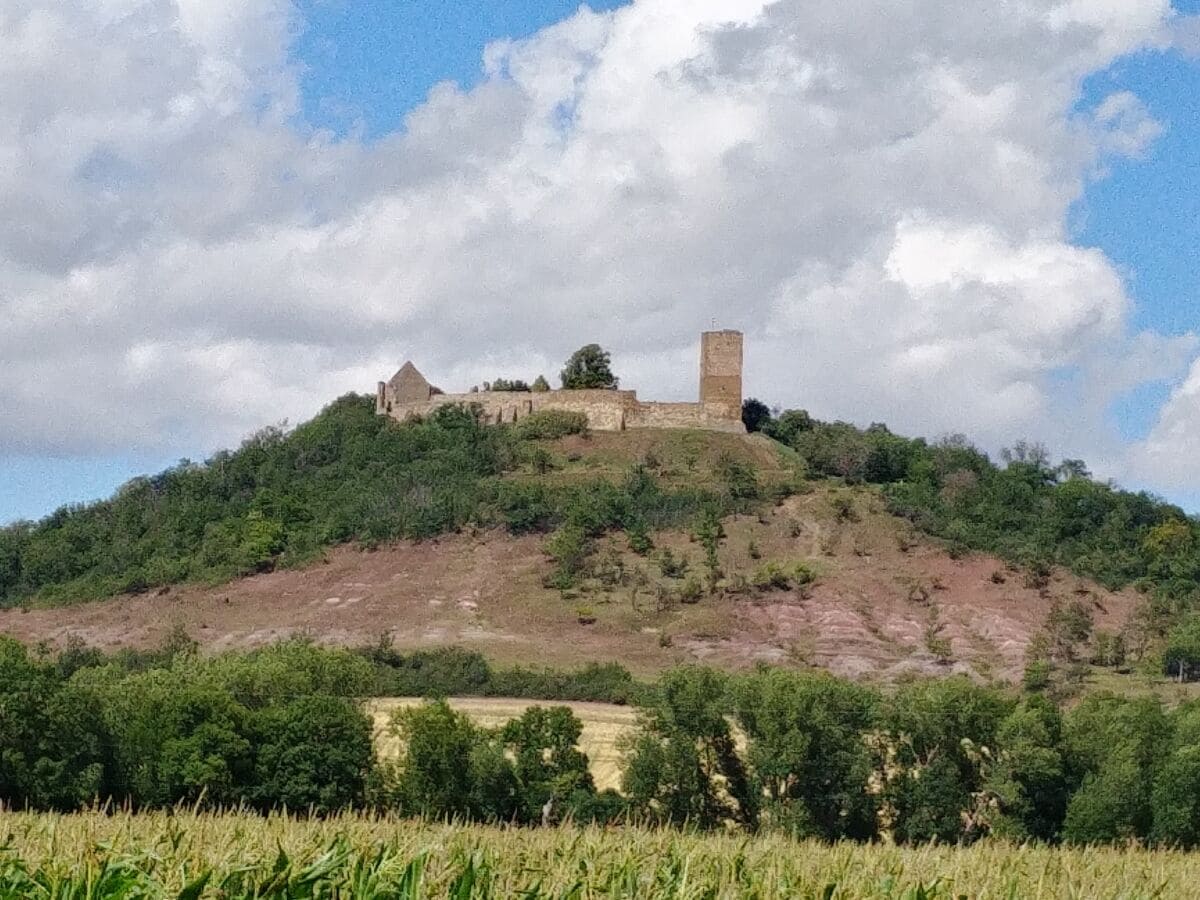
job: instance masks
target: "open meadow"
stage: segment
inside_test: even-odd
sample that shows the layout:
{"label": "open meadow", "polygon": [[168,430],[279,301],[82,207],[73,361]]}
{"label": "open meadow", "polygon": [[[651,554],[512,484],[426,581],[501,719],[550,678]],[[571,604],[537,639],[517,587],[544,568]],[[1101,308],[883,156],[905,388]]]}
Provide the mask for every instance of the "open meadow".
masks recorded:
{"label": "open meadow", "polygon": [[7,836],[0,860],[0,897],[179,898],[323,897],[588,898],[923,898],[1168,898],[1200,894],[1200,855],[1136,849],[1048,849],[982,843],[966,848],[799,843],[771,835],[754,838],[633,829],[511,829],[433,824],[350,815],[311,821],[233,814],[180,813],[0,814],[0,830]]}

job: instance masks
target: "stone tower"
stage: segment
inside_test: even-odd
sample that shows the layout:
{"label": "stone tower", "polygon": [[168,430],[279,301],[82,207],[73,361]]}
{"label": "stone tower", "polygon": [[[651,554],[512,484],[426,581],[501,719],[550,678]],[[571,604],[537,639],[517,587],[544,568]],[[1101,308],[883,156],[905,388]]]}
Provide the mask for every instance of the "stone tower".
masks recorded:
{"label": "stone tower", "polygon": [[700,400],[704,406],[719,411],[721,415],[740,420],[742,401],[743,335],[739,331],[724,330],[703,333],[701,347]]}

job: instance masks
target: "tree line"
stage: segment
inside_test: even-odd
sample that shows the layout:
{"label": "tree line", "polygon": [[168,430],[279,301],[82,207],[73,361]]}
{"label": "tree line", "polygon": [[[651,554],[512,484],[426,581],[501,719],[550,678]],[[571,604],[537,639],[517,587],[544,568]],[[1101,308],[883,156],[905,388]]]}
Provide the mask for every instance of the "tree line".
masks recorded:
{"label": "tree line", "polygon": [[[645,685],[596,666],[573,684],[597,698],[616,687],[640,706],[639,727],[626,739],[622,792],[597,790],[580,744],[581,724],[568,707],[535,707],[500,728],[482,728],[438,698],[401,711],[390,724],[403,748],[398,760],[378,761],[362,699],[403,688],[437,697],[443,687],[499,688],[499,672],[473,671],[472,655],[390,656],[380,648],[329,650],[294,641],[251,652],[202,657],[183,641],[156,653],[106,656],[75,644],[59,655],[33,652],[5,638],[0,641],[0,800],[13,807],[66,810],[108,801],[143,809],[186,804],[321,814],[344,809],[391,809],[406,815],[521,824],[634,821],[701,829],[767,830],[823,839],[967,842],[986,838],[1081,843],[1134,841],[1191,847],[1200,844],[1200,701],[1168,710],[1156,699],[1094,694],[1065,713],[1041,694],[984,687],[963,678],[918,680],[885,690],[814,672],[767,668],[732,676],[696,666],[676,669]],[[526,681],[528,693],[571,694],[569,674]]]}

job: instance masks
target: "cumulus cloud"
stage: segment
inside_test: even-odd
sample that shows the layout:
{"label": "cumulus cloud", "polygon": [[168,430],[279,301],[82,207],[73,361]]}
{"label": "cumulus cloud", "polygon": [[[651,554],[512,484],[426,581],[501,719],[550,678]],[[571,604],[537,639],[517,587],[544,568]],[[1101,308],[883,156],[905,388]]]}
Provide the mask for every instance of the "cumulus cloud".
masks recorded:
{"label": "cumulus cloud", "polygon": [[1135,447],[1133,470],[1137,476],[1168,490],[1195,495],[1200,484],[1200,454],[1196,453],[1200,440],[1200,359],[1192,365],[1187,378],[1172,393],[1149,436]]}
{"label": "cumulus cloud", "polygon": [[306,416],[341,390],[366,390],[408,356],[447,388],[496,376],[550,374],[577,344],[597,339],[611,348],[626,383],[668,400],[695,392],[695,335],[712,321],[747,331],[749,389],[773,401],[927,434],[960,428],[991,444],[1028,434],[1053,441],[1065,452],[1121,460],[1105,409],[1122,390],[1183,374],[1192,344],[1133,332],[1122,276],[1100,252],[1075,245],[1066,229],[1068,211],[1110,157],[1143,154],[1159,128],[1134,95],[1119,92],[1079,112],[1080,82],[1124,55],[1177,41],[1169,0],[1090,0],[885,4],[869,10],[838,0],[643,0],[605,15],[586,10],[527,39],[487,47],[482,84],[468,91],[441,84],[395,134],[373,143],[335,139],[297,124],[297,77],[287,52],[298,14],[285,0],[251,4],[206,0],[18,0],[0,12],[0,210],[0,453],[216,445],[267,421]]}

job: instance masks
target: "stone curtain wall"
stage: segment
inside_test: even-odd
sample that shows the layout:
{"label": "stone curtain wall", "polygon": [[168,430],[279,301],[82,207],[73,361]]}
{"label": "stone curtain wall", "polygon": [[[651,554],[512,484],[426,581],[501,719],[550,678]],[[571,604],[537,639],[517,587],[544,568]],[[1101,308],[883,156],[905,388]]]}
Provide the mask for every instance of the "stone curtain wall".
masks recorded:
{"label": "stone curtain wall", "polygon": [[480,392],[464,394],[436,394],[411,363],[407,363],[389,383],[379,383],[376,406],[378,413],[400,420],[427,415],[437,408],[449,404],[474,404],[479,406],[486,422],[512,424],[540,410],[558,410],[581,413],[587,417],[590,428],[601,431],[620,431],[639,428],[696,429],[737,433],[746,433],[741,420],[743,336],[737,331],[704,332],[701,343],[700,403],[640,402],[634,391],[592,390],[560,390],[545,392]]}
{"label": "stone curtain wall", "polygon": [[561,390],[542,393],[508,392],[487,392],[436,395],[426,402],[394,405],[390,414],[399,421],[416,416],[426,416],[439,406],[450,404],[477,404],[488,424],[514,423],[537,411],[550,409],[584,413],[591,429],[601,431],[618,431],[647,428],[672,429],[696,429],[744,434],[739,408],[737,417],[731,417],[728,405],[718,404],[640,402],[633,391],[587,390],[570,391]]}
{"label": "stone curtain wall", "polygon": [[602,431],[620,431],[625,429],[628,414],[639,406],[635,391],[578,390],[574,391],[528,392],[486,392],[435,395],[425,402],[402,404],[394,404],[390,414],[399,421],[416,416],[425,416],[440,406],[451,404],[478,405],[486,422],[490,424],[514,423],[536,411],[551,409],[582,413],[587,416],[590,428]]}
{"label": "stone curtain wall", "polygon": [[720,404],[640,402],[627,418],[626,428],[695,429],[736,433],[746,433],[740,417],[740,407],[736,418],[730,418],[727,405]]}

